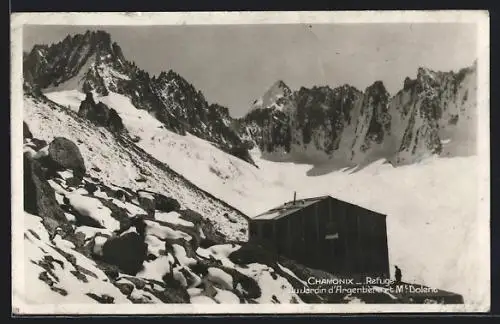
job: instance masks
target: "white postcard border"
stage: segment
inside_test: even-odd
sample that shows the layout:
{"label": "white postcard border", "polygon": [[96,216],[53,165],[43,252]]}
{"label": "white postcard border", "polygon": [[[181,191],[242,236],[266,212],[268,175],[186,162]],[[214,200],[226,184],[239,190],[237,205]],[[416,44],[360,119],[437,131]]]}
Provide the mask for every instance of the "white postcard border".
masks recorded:
{"label": "white postcard border", "polygon": [[[347,11],[329,12],[325,11],[283,12],[200,12],[158,13],[17,13],[11,15],[11,125],[11,144],[13,148],[11,156],[12,175],[11,179],[12,199],[12,311],[16,314],[189,314],[296,313],[358,313],[443,312],[485,312],[490,310],[490,205],[489,78],[489,15],[487,11],[455,10],[440,11]],[[353,23],[432,23],[473,23],[477,25],[478,39],[478,154],[479,158],[478,169],[478,229],[481,242],[482,272],[477,274],[484,286],[484,300],[479,304],[452,305],[362,304],[283,304],[235,305],[223,304],[213,305],[191,304],[126,305],[65,304],[57,305],[45,304],[41,305],[31,304],[22,299],[24,289],[30,289],[24,285],[23,200],[22,139],[23,101],[22,78],[22,25],[184,25],[240,24]]]}

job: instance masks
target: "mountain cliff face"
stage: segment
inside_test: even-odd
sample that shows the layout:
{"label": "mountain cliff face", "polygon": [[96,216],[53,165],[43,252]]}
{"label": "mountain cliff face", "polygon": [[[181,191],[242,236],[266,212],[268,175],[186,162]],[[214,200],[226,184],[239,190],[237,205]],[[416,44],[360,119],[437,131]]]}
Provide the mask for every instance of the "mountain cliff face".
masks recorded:
{"label": "mountain cliff face", "polygon": [[127,96],[135,106],[148,111],[169,129],[181,134],[188,132],[201,138],[208,140],[221,149],[253,163],[237,133],[231,127],[231,119],[226,108],[216,104],[209,104],[201,92],[179,75],[171,70],[152,77],[146,72],[137,67],[134,63],[126,60],[119,45],[112,41],[109,34],[103,31],[89,32],[69,37],[54,45],[37,45],[24,56],[23,72],[25,89],[40,93],[76,89],[85,93],[92,92],[104,96],[111,92]]}
{"label": "mountain cliff face", "polygon": [[307,88],[302,87],[297,91],[283,91],[277,95],[276,89],[289,89],[282,81],[272,86],[263,97],[255,102],[250,112],[238,122],[241,135],[254,142],[268,159],[282,159],[320,163],[331,161],[337,162],[341,166],[362,165],[383,157],[394,165],[413,163],[435,154],[442,156],[467,156],[475,153],[476,118],[475,113],[477,84],[476,79],[476,62],[471,67],[465,68],[457,72],[437,72],[419,67],[416,79],[406,78],[402,89],[391,98],[382,81],[376,81],[362,92],[347,84],[333,89],[327,86]]}

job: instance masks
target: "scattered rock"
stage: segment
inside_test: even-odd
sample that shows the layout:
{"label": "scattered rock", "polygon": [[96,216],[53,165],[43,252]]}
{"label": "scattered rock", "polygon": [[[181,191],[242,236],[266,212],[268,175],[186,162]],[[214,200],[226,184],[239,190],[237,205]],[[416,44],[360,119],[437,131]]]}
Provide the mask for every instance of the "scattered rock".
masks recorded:
{"label": "scattered rock", "polygon": [[98,189],[96,185],[93,183],[86,181],[84,185],[84,189],[91,195],[93,195],[97,190]]}
{"label": "scattered rock", "polygon": [[142,279],[134,277],[126,277],[128,281],[132,282],[137,289],[142,290],[146,287],[146,282]]}
{"label": "scattered rock", "polygon": [[119,271],[115,269],[108,269],[103,272],[110,278],[110,279],[115,280],[119,277]]}
{"label": "scattered rock", "polygon": [[50,289],[58,293],[63,296],[67,296],[68,294],[69,293],[65,290],[61,288],[57,287],[50,287]]}
{"label": "scattered rock", "polygon": [[31,138],[30,144],[36,152],[43,148],[47,146],[47,142],[45,140],[41,140],[36,138]]}
{"label": "scattered rock", "polygon": [[100,296],[97,295],[93,293],[87,293],[86,295],[102,304],[113,304],[114,302],[114,297],[104,294]]}
{"label": "scattered rock", "polygon": [[134,290],[134,286],[132,283],[122,282],[115,282],[114,284],[124,295],[129,296],[132,292]]}
{"label": "scattered rock", "polygon": [[250,242],[243,245],[237,250],[231,253],[228,257],[233,263],[240,265],[244,264],[259,263],[267,265],[272,267],[276,264],[277,260],[277,256],[262,246]]}
{"label": "scattered rock", "polygon": [[111,210],[111,217],[112,217],[120,222],[120,228],[129,227],[130,227],[130,217],[127,210],[121,207],[120,207],[108,200],[100,197],[96,198],[107,208]]}
{"label": "scattered rock", "polygon": [[155,208],[158,210],[165,212],[177,211],[181,208],[180,204],[176,199],[169,197],[167,197],[161,194],[156,193],[154,194],[155,200]]}
{"label": "scattered rock", "polygon": [[124,191],[119,189],[119,190],[113,192],[112,196],[117,199],[124,202],[129,202],[131,201],[131,197]]}
{"label": "scattered rock", "polygon": [[82,178],[77,176],[73,177],[72,177],[66,180],[66,185],[70,187],[76,188],[77,187],[81,184],[82,180]]}
{"label": "scattered rock", "polygon": [[137,192],[138,196],[138,200],[141,207],[147,212],[149,218],[150,217],[154,217],[155,213],[156,205],[155,200],[156,202],[154,195],[144,191],[139,191]]}
{"label": "scattered rock", "polygon": [[136,233],[127,233],[121,236],[107,240],[103,247],[103,261],[116,265],[125,273],[132,275],[134,275],[141,270],[143,262],[147,257],[147,245],[142,238]]}
{"label": "scattered rock", "polygon": [[174,304],[183,303],[190,303],[190,297],[186,290],[184,289],[176,289],[168,287],[166,287],[164,291],[159,294],[163,295],[161,296],[161,300],[165,303],[170,303]]}
{"label": "scattered rock", "polygon": [[88,280],[86,276],[80,272],[75,270],[71,270],[70,273],[71,273],[79,280],[85,283],[88,283]]}
{"label": "scattered rock", "polygon": [[196,212],[190,209],[186,209],[177,211],[181,214],[181,218],[191,222],[195,225],[197,229],[203,233],[203,236],[199,237],[201,238],[199,244],[200,247],[206,248],[213,245],[220,244],[224,244],[225,240],[224,236],[219,233],[214,227],[212,223],[208,220],[203,218],[203,216]]}

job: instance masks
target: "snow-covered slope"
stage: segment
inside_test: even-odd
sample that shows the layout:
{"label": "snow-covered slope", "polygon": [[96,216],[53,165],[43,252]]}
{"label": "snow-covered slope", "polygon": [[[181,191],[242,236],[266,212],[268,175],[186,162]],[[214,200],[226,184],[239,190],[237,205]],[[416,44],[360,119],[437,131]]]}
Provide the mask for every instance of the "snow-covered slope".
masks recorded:
{"label": "snow-covered slope", "polygon": [[[247,214],[252,216],[292,199],[294,190],[298,192],[298,198],[330,194],[340,199],[387,214],[390,260],[391,266],[396,264],[403,269],[406,280],[422,283],[463,294],[470,301],[476,301],[484,296],[485,277],[476,275],[482,271],[481,261],[483,255],[479,248],[480,235],[478,227],[479,217],[477,213],[477,156],[449,158],[431,158],[417,164],[395,168],[390,164],[379,161],[361,169],[332,169],[330,165],[317,166],[287,162],[272,162],[261,158],[260,153],[256,148],[252,153],[258,169],[213,147],[208,143],[194,136],[180,136],[160,127],[147,113],[133,108],[127,98],[111,93],[107,96],[97,98],[118,111],[131,135],[141,138],[136,144],[184,176],[192,182]],[[75,98],[84,99],[83,94],[68,92],[47,94],[50,98],[75,109],[79,103]]]}
{"label": "snow-covered slope", "polygon": [[[258,204],[265,199],[265,193],[261,195],[266,187],[272,186],[271,182],[264,181],[255,167],[243,161],[216,148],[208,142],[190,134],[180,135],[167,129],[145,110],[136,109],[128,98],[116,93],[110,92],[108,96],[96,96],[95,101],[101,101],[110,107],[116,109],[131,137],[136,138],[136,145],[181,174],[190,181],[196,185],[207,190],[216,197],[229,199],[231,205],[238,209],[244,207],[252,213],[260,210]],[[77,111],[81,101],[85,98],[84,94],[75,90],[62,92],[46,93],[47,97],[64,106],[69,106],[72,110]]]}
{"label": "snow-covered slope", "polygon": [[[136,146],[127,137],[117,137],[105,128],[96,126],[90,122],[77,116],[75,112],[65,108],[73,102],[71,98],[64,103],[64,107],[33,97],[26,96],[24,102],[24,119],[35,137],[48,141],[58,136],[63,136],[78,144],[84,158],[89,162],[88,173],[112,184],[136,189],[147,189],[176,196],[181,204],[198,212],[206,217],[211,218],[217,228],[230,238],[246,240],[246,216],[230,206],[193,185],[182,176],[167,167]],[[231,222],[225,214],[232,218],[237,219],[237,222]],[[70,96],[78,97],[78,93],[70,92]],[[132,119],[129,115],[125,117],[129,123]],[[154,124],[146,124],[148,129],[152,128]],[[140,114],[132,116],[137,119],[141,118]],[[135,112],[144,112],[147,116],[147,112],[135,109]]]}
{"label": "snow-covered slope", "polygon": [[[373,287],[378,292],[369,296],[343,292],[325,293],[317,292],[306,281],[311,276],[320,279],[334,279],[333,275],[302,266],[253,243],[230,242],[213,227],[216,222],[180,205],[173,203],[178,193],[173,191],[167,197],[155,192],[119,187],[102,180],[101,176],[110,174],[110,170],[97,170],[92,160],[84,160],[80,151],[85,145],[78,145],[65,137],[57,137],[48,144],[34,137],[28,127],[24,135],[24,214],[16,215],[23,224],[23,248],[15,250],[16,269],[15,278],[14,292],[18,308],[21,301],[30,305],[62,306],[91,303],[112,304],[132,303],[137,304],[167,303],[220,304],[284,304],[321,303],[334,301],[339,303],[384,301],[401,303],[405,298],[392,296],[384,285]],[[93,176],[79,171],[88,167],[99,174]],[[431,297],[424,302],[440,302]],[[88,138],[82,137],[81,144]]]}

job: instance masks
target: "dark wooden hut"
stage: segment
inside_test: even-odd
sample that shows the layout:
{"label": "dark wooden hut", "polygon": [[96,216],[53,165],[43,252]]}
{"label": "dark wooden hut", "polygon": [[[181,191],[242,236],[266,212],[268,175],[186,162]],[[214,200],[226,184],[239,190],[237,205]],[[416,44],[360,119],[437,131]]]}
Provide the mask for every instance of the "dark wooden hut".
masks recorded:
{"label": "dark wooden hut", "polygon": [[310,267],[324,270],[343,277],[356,278],[373,277],[390,278],[389,267],[386,222],[386,215],[346,202],[327,196],[318,197],[296,200],[294,195],[294,200],[272,209],[251,219],[249,223],[249,239],[263,241],[274,248],[276,252]]}

